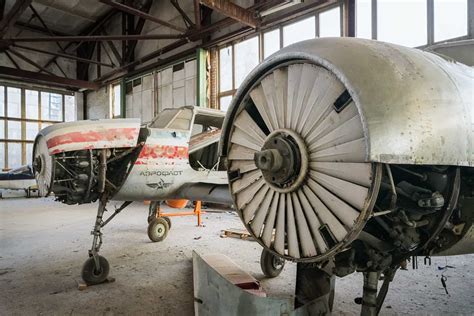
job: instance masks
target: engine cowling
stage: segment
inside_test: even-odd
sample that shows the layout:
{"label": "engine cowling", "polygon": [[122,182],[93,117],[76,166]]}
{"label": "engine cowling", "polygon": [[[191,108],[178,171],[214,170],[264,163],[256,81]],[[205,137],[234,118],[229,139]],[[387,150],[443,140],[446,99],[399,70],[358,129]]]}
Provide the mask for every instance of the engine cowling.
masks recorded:
{"label": "engine cowling", "polygon": [[[448,227],[454,228],[458,222],[449,223],[457,207],[462,178],[470,179],[469,167],[474,164],[471,119],[473,111],[472,90],[473,71],[469,67],[430,53],[381,42],[349,38],[327,38],[311,40],[292,45],[274,54],[253,70],[238,90],[228,111],[221,141],[221,155],[227,159],[230,189],[237,210],[247,228],[260,244],[272,252],[288,260],[321,262],[336,257],[350,265],[357,265],[361,269],[395,264],[416,253],[432,254],[459,238],[444,242],[439,239]],[[362,253],[366,259],[360,264],[356,262]],[[473,226],[469,220],[464,225]]]}

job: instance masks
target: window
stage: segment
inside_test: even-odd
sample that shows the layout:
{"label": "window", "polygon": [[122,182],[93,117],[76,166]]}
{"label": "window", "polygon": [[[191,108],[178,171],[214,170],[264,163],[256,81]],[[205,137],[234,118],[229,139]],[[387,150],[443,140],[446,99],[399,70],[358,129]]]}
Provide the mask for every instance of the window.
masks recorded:
{"label": "window", "polygon": [[121,85],[119,84],[114,84],[116,85],[112,85],[112,91],[110,101],[112,118],[118,118],[122,116],[121,95]]}
{"label": "window", "polygon": [[283,46],[287,46],[291,44],[305,40],[311,39],[316,37],[315,20],[315,16],[310,17],[305,19],[283,27]]}
{"label": "window", "polygon": [[467,23],[468,19],[467,10],[467,0],[434,0],[434,41],[437,42],[452,38],[464,36],[468,34],[468,27]]}
{"label": "window", "polygon": [[370,39],[372,38],[372,11],[371,0],[356,0],[356,37]]}
{"label": "window", "polygon": [[65,122],[76,121],[77,119],[77,113],[76,109],[75,96],[70,95],[66,95],[65,98],[65,104],[64,108],[65,112],[65,119],[64,117]]}
{"label": "window", "polygon": [[426,0],[377,0],[377,26],[378,40],[384,41],[411,47],[421,46],[427,44],[427,5]]}
{"label": "window", "polygon": [[5,143],[0,142],[0,171],[1,171],[6,168],[5,159]]}
{"label": "window", "polygon": [[41,92],[41,116],[42,120],[55,121],[60,122],[58,121],[63,121],[63,108],[62,99],[63,99],[61,94],[52,93],[48,92]]}
{"label": "window", "polygon": [[239,67],[235,67],[235,86],[239,87],[247,75],[258,65],[259,61],[259,44],[258,37],[254,37],[238,43],[234,46],[235,54],[235,64]]}
{"label": "window", "polygon": [[31,162],[32,149],[34,141],[40,129],[51,125],[54,123],[63,121],[64,107],[65,100],[71,105],[67,113],[69,118],[75,120],[76,105],[75,104],[74,96],[61,93],[6,86],[2,85],[0,89],[0,169],[14,169]]}
{"label": "window", "polygon": [[34,141],[39,131],[39,123],[37,122],[26,122],[26,140],[30,140]]}
{"label": "window", "polygon": [[8,139],[19,140],[23,139],[22,138],[21,131],[21,121],[13,121],[9,120],[11,121],[7,121],[7,135]]}
{"label": "window", "polygon": [[22,150],[21,146],[22,147],[20,142],[12,142],[8,143],[8,165],[10,169],[20,167],[22,164],[22,156],[21,154]]}
{"label": "window", "polygon": [[0,86],[0,116],[4,116],[5,114],[5,102],[4,104],[5,98],[5,88],[4,86]]}
{"label": "window", "polygon": [[232,100],[232,96],[225,96],[220,98],[220,109],[223,111],[227,111],[229,107]]}
{"label": "window", "polygon": [[232,56],[233,50],[231,45],[227,47],[223,48],[219,51],[219,77],[220,81],[219,86],[221,91],[231,90],[233,87],[233,65]]}
{"label": "window", "polygon": [[33,143],[27,143],[26,146],[26,162],[27,164],[31,164],[32,163],[33,147]]}
{"label": "window", "polygon": [[264,33],[263,37],[264,43],[264,48],[263,46],[264,54],[264,60],[272,54],[276,52],[280,49],[280,31],[281,30],[278,29]]}
{"label": "window", "polygon": [[319,14],[319,37],[341,37],[341,29],[340,6],[332,9],[325,11]]}
{"label": "window", "polygon": [[39,95],[38,91],[30,90],[25,90],[26,113],[26,118],[29,119],[38,120],[39,118]]}
{"label": "window", "polygon": [[21,90],[17,88],[9,87],[7,89],[7,98],[8,102],[7,107],[7,113],[8,117],[16,118],[20,118],[21,116]]}

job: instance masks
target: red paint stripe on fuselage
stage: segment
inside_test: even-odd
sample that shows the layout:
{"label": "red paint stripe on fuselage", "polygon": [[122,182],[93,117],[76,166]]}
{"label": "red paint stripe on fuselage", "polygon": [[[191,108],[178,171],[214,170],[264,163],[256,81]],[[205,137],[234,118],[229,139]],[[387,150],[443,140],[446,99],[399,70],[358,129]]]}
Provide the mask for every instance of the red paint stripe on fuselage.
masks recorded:
{"label": "red paint stripe on fuselage", "polygon": [[[120,139],[132,140],[136,138],[138,134],[139,130],[138,128],[112,128],[99,132],[95,131],[79,132],[72,132],[57,136],[53,137],[47,141],[48,148],[53,148],[58,146],[65,145],[73,143],[86,143],[102,141],[120,141]],[[90,148],[90,144],[88,147]]]}
{"label": "red paint stripe on fuselage", "polygon": [[142,149],[137,160],[134,164],[145,164],[147,159],[157,159],[161,158],[170,159],[188,159],[188,147],[184,146],[160,145],[145,145]]}

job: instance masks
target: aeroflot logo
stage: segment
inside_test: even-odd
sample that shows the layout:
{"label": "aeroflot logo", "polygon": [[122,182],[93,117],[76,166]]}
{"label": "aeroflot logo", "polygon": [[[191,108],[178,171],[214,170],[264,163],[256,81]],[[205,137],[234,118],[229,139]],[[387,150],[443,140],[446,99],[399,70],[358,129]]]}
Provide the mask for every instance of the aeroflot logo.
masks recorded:
{"label": "aeroflot logo", "polygon": [[140,176],[147,176],[145,177],[154,176],[177,176],[181,175],[183,171],[162,171],[156,170],[158,171],[142,171],[140,174]]}

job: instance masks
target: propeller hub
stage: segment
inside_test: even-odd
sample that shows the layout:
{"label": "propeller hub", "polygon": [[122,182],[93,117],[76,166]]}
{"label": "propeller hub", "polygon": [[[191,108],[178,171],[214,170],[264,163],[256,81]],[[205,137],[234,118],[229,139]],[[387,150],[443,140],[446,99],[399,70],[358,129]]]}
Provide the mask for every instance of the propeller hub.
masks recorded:
{"label": "propeller hub", "polygon": [[261,151],[254,154],[254,161],[256,165],[261,171],[266,181],[278,187],[283,188],[291,185],[298,176],[301,169],[301,151],[296,140],[290,135],[282,131],[273,134],[268,137]]}
{"label": "propeller hub", "polygon": [[37,172],[37,173],[41,173],[43,164],[42,159],[40,155],[39,155],[34,159],[33,164],[33,170]]}

